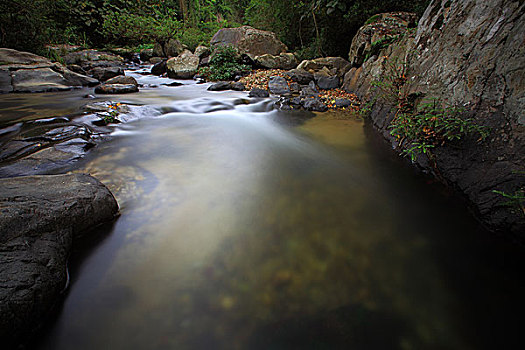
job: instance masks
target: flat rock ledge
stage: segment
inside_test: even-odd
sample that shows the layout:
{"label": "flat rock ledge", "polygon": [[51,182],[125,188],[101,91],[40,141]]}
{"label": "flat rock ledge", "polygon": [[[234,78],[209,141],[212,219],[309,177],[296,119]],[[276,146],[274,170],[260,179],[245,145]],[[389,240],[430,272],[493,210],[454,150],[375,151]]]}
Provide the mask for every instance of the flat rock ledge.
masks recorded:
{"label": "flat rock ledge", "polygon": [[86,174],[30,176],[0,179],[0,337],[3,348],[9,349],[16,346],[41,325],[59,299],[67,283],[67,262],[74,240],[99,224],[113,220],[118,210],[118,204],[109,190],[98,180]]}

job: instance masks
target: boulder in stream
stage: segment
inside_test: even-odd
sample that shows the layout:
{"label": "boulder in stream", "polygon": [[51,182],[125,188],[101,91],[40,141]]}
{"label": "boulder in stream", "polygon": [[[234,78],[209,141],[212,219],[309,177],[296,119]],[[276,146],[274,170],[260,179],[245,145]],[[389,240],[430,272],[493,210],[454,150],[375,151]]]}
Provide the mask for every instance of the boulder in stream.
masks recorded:
{"label": "boulder in stream", "polygon": [[67,261],[75,240],[99,224],[110,221],[114,218],[118,210],[118,204],[109,190],[95,178],[84,174],[69,174],[71,175],[34,176],[0,179],[0,205],[1,209],[0,224],[0,336],[4,349],[16,346],[35,330],[39,328],[57,303],[68,282]]}

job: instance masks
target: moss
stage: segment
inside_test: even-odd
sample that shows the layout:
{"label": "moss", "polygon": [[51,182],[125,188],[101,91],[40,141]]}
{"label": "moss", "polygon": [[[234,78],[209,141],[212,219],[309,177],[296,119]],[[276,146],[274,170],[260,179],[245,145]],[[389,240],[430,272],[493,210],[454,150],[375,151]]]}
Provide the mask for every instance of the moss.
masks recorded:
{"label": "moss", "polygon": [[375,14],[377,15],[374,15],[368,19],[365,23],[365,25],[376,23],[380,18],[382,16],[379,14]]}

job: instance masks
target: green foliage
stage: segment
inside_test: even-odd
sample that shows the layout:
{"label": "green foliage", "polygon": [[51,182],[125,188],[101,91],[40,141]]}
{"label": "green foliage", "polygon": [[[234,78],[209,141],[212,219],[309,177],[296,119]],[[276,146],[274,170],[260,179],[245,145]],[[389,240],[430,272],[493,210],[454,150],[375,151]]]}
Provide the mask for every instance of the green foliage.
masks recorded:
{"label": "green foliage", "polygon": [[199,70],[199,73],[205,76],[209,80],[213,81],[224,80],[230,80],[234,78],[236,74],[249,71],[250,67],[241,63],[241,58],[238,50],[231,46],[219,46],[214,48],[211,54],[208,67],[204,67]]}
{"label": "green foliage", "polygon": [[376,22],[380,19],[381,16],[379,14],[375,14],[377,15],[374,15],[368,19],[365,23],[365,25],[372,24]]}
{"label": "green foliage", "polygon": [[525,188],[523,187],[510,194],[503,191],[495,190],[491,191],[507,199],[502,205],[510,207],[514,209],[521,215],[525,217]]}
{"label": "green foliage", "polygon": [[422,104],[415,113],[398,113],[390,124],[391,134],[399,140],[400,145],[406,142],[410,145],[403,152],[404,155],[409,156],[413,162],[420,153],[429,154],[432,148],[443,145],[448,142],[458,140],[467,135],[478,134],[481,141],[489,134],[485,128],[474,123],[472,119],[461,117],[465,113],[462,109],[454,107],[442,107],[439,101],[435,100],[429,103]]}

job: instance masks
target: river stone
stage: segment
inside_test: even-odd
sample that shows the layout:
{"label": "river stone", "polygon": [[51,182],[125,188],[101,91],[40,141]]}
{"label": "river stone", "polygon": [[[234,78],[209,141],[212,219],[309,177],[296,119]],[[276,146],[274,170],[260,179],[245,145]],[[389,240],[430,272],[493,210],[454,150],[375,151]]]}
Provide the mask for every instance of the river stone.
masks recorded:
{"label": "river stone", "polygon": [[168,57],[175,57],[183,53],[184,51],[184,47],[180,41],[172,38],[168,40],[168,42],[164,44],[164,54]]}
{"label": "river stone", "polygon": [[30,65],[51,66],[52,64],[47,58],[40,56],[27,52],[19,51],[12,49],[4,48],[0,48],[0,66],[15,65]]}
{"label": "river stone", "polygon": [[215,34],[211,40],[212,47],[219,46],[233,46],[237,48],[241,54],[247,54],[251,59],[265,54],[276,55],[287,51],[287,47],[278,39],[274,33],[267,31],[259,30],[249,26],[243,26],[238,28],[225,28],[221,29]]}
{"label": "river stone", "polygon": [[282,95],[290,94],[290,90],[287,82],[285,78],[278,76],[271,76],[269,79],[268,84],[268,88],[271,94]]}
{"label": "river stone", "polygon": [[5,93],[12,92],[13,90],[12,83],[12,79],[9,71],[5,70],[0,70],[0,93]]}
{"label": "river stone", "polygon": [[173,79],[191,79],[196,73],[199,66],[199,57],[195,55],[188,51],[185,51],[184,53],[177,57],[170,58],[166,63],[168,76]]}
{"label": "river stone", "polygon": [[265,54],[254,58],[254,61],[257,66],[268,69],[280,69],[289,70],[297,67],[298,61],[292,53],[282,53],[278,55]]}
{"label": "river stone", "polygon": [[245,87],[242,83],[238,82],[229,82],[221,81],[223,82],[218,82],[213,84],[209,86],[207,90],[212,91],[222,91],[229,90],[240,91],[244,91]]}
{"label": "river stone", "polygon": [[328,69],[331,75],[337,74],[341,79],[351,67],[350,63],[346,60],[340,57],[324,57],[322,58],[318,58],[311,60],[305,60],[301,62],[297,68],[305,70],[311,73],[315,73],[320,71],[324,69],[324,68]]}
{"label": "river stone", "polygon": [[100,94],[122,94],[138,92],[139,90],[137,85],[133,84],[109,84],[105,83],[95,88],[95,93]]}
{"label": "river stone", "polygon": [[153,65],[152,69],[151,70],[151,74],[154,75],[159,76],[164,74],[167,72],[167,68],[166,59],[164,59],[159,62]]}
{"label": "river stone", "polygon": [[66,265],[74,240],[101,223],[112,220],[118,210],[117,202],[107,188],[93,177],[83,174],[69,174],[71,175],[34,176],[0,179],[0,206],[2,214],[0,218],[0,337],[2,341],[2,347],[8,349],[17,345],[44,323],[45,319],[56,304],[62,291],[66,286],[67,276]]}
{"label": "river stone", "polygon": [[336,76],[322,76],[322,75],[316,77],[316,82],[318,87],[323,90],[334,89],[338,88],[340,85],[339,77],[335,75]]}
{"label": "river stone", "polygon": [[248,97],[264,98],[269,97],[269,92],[266,90],[258,88],[253,88],[249,93]]}
{"label": "river stone", "polygon": [[306,99],[302,100],[302,105],[306,110],[311,111],[324,112],[328,110],[328,107],[318,98],[304,98]]}
{"label": "river stone", "polygon": [[105,83],[106,84],[119,84],[134,85],[138,87],[138,83],[136,79],[134,77],[128,76],[124,76],[120,75],[122,76],[117,76],[107,80]]}
{"label": "river stone", "polygon": [[310,83],[310,81],[314,80],[314,78],[313,74],[303,69],[296,68],[298,69],[293,69],[286,72],[285,73],[291,80],[298,83],[302,85],[306,85]]}
{"label": "river stone", "polygon": [[103,52],[95,50],[89,49],[91,50],[84,50],[76,52],[72,52],[63,57],[64,61],[66,65],[73,64],[77,64],[83,67],[86,65],[89,65],[95,62],[111,62],[111,65],[117,65],[123,63],[123,58],[117,55],[112,54],[107,52]]}
{"label": "river stone", "polygon": [[56,91],[70,90],[72,86],[68,86],[67,80],[60,74],[54,71],[50,68],[38,68],[40,69],[23,70],[19,70],[12,72],[12,83],[14,92],[33,92]]}
{"label": "river stone", "polygon": [[124,69],[120,67],[96,67],[92,69],[88,72],[96,79],[97,79],[102,82],[114,77],[125,74]]}

